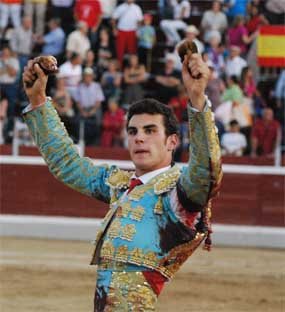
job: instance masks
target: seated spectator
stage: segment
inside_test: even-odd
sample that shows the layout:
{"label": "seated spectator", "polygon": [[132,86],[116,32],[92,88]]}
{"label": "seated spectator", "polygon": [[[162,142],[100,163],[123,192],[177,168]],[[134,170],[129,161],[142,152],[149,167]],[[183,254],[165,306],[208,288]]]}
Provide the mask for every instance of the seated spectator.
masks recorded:
{"label": "seated spectator", "polygon": [[49,20],[48,24],[49,32],[43,36],[38,36],[37,41],[37,43],[42,44],[42,54],[47,55],[52,55],[56,57],[58,61],[62,59],[63,57],[65,42],[65,34],[63,30],[60,26],[60,20],[55,18],[53,18]]}
{"label": "seated spectator", "polygon": [[112,98],[119,102],[121,91],[122,73],[118,71],[118,65],[117,60],[111,60],[109,63],[108,69],[107,71],[103,73],[101,80],[101,85],[107,102],[109,98]]}
{"label": "seated spectator", "polygon": [[205,92],[205,93],[208,97],[210,100],[212,104],[212,109],[214,113],[216,109],[221,103],[221,95],[222,89],[224,85],[223,81],[219,78],[217,73],[213,67],[209,67],[210,71],[210,74],[207,86]]}
{"label": "seated spectator", "polygon": [[21,21],[21,16],[22,0],[8,1],[10,0],[2,0],[0,4],[0,39],[4,34],[5,30],[8,25],[9,21],[9,17],[11,17],[12,24],[13,28],[17,28],[20,27]]}
{"label": "seated spectator", "polygon": [[74,0],[51,0],[51,15],[53,18],[60,19],[61,21],[61,26],[67,36],[74,28],[73,4]]}
{"label": "seated spectator", "polygon": [[109,32],[107,28],[102,28],[99,33],[99,39],[97,43],[95,48],[96,54],[97,69],[98,79],[100,79],[102,75],[108,68],[109,62],[110,60],[115,58],[116,54],[115,47],[112,40],[111,40]]}
{"label": "seated spectator", "polygon": [[181,75],[180,72],[175,69],[175,67],[176,55],[170,53],[166,55],[165,60],[165,65],[163,69],[155,76],[155,80],[156,84],[155,86],[156,96],[160,101],[164,103],[169,103],[170,99],[177,96],[177,88],[180,83],[180,79]]}
{"label": "seated spectator", "polygon": [[202,18],[201,24],[200,26],[202,29],[204,33],[203,37],[205,42],[209,43],[212,31],[218,32],[221,36],[224,33],[228,26],[227,18],[224,12],[221,11],[222,4],[221,1],[213,1],[211,9],[204,12]]}
{"label": "seated spectator", "polygon": [[240,54],[240,48],[236,46],[231,46],[230,49],[230,53],[225,65],[225,70],[227,77],[234,76],[240,78],[241,74],[243,68],[247,66],[247,64],[246,60],[241,57]]}
{"label": "seated spectator", "polygon": [[91,49],[86,52],[86,56],[84,60],[82,65],[83,69],[87,67],[89,67],[93,69],[93,72],[96,77],[97,80],[98,76],[98,72],[95,59],[96,59],[96,56],[93,50]]}
{"label": "seated spectator", "polygon": [[223,2],[224,10],[230,22],[238,15],[245,17],[247,12],[247,6],[248,0],[224,0]]}
{"label": "seated spectator", "polygon": [[249,8],[249,18],[245,25],[247,29],[249,35],[253,34],[254,33],[258,30],[260,26],[269,24],[268,20],[266,18],[263,14],[260,13],[259,8],[258,6],[252,3],[250,3]]}
{"label": "seated spectator", "polygon": [[74,112],[72,100],[65,86],[65,82],[64,78],[57,78],[56,83],[56,88],[53,92],[52,97],[53,103],[58,113],[68,132],[70,136],[71,136],[74,140],[76,136],[75,130],[76,132],[76,127],[74,118],[75,114]]}
{"label": "seated spectator", "polygon": [[123,146],[123,134],[122,134],[124,126],[124,110],[119,107],[118,103],[115,99],[111,98],[110,98],[108,102],[108,110],[104,113],[103,118],[102,127],[101,146],[106,147],[119,146]]}
{"label": "seated spectator", "polygon": [[227,79],[227,86],[222,95],[222,100],[223,102],[228,101],[232,101],[236,99],[240,100],[241,99],[243,98],[243,92],[239,85],[239,81],[237,77],[236,76],[232,76],[228,78]]}
{"label": "seated spectator", "polygon": [[209,42],[209,46],[206,50],[208,54],[209,59],[215,71],[218,75],[220,77],[222,77],[224,73],[225,69],[225,62],[223,50],[221,46],[220,47],[221,40],[221,36],[219,32],[217,31],[211,31],[208,38]]}
{"label": "seated spectator", "polygon": [[144,94],[144,89],[143,84],[146,80],[146,74],[145,67],[144,65],[139,63],[138,59],[138,55],[132,54],[129,58],[129,62],[128,66],[124,69],[124,74],[123,72],[125,86],[124,91],[124,95],[123,104],[125,108],[126,108],[134,102],[143,98]]}
{"label": "seated spectator", "polygon": [[75,0],[74,12],[74,16],[77,22],[81,21],[85,22],[88,28],[89,34],[89,38],[92,45],[92,46],[96,43],[97,37],[97,31],[101,23],[102,17],[102,13],[103,15],[101,4],[99,0]]}
{"label": "seated spectator", "polygon": [[156,40],[156,37],[155,28],[151,25],[152,21],[152,15],[148,14],[144,14],[144,24],[140,27],[139,28],[137,32],[138,40],[138,46],[139,62],[145,65],[146,67],[147,72],[151,73],[152,54],[152,50]]}
{"label": "seated spectator", "polygon": [[181,38],[178,32],[180,30],[184,30],[187,28],[187,24],[183,21],[191,16],[190,15],[191,9],[190,2],[186,0],[175,0],[177,1],[173,1],[174,13],[173,19],[165,19],[160,22],[160,26],[166,37],[167,41],[167,46],[175,46],[180,40],[181,42]]}
{"label": "seated spectator", "polygon": [[69,34],[67,38],[66,49],[67,58],[69,59],[72,53],[76,53],[80,55],[82,59],[83,60],[84,60],[86,56],[86,52],[90,49],[91,46],[90,41],[88,38],[88,25],[83,21],[79,21],[77,24],[77,29]]}
{"label": "seated spectator", "polygon": [[7,119],[7,123],[4,130],[5,143],[11,143],[12,141],[14,123],[14,119],[16,111],[16,106],[18,90],[18,77],[20,69],[19,62],[17,58],[13,56],[11,49],[7,46],[2,49],[2,53],[0,55],[0,91],[1,99],[7,99],[8,103]]}
{"label": "seated spectator", "polygon": [[258,155],[273,156],[276,148],[280,143],[281,136],[280,129],[280,125],[278,121],[274,119],[273,112],[272,108],[264,108],[262,119],[258,119],[254,122],[252,130],[251,147],[251,155],[254,157]]}
{"label": "seated spectator", "polygon": [[205,48],[204,47],[204,43],[197,38],[200,32],[199,31],[195,25],[189,25],[185,30],[185,39],[190,40],[188,41],[192,41],[196,44],[199,53],[203,53]]}
{"label": "seated spectator", "polygon": [[58,77],[63,78],[65,82],[65,86],[71,97],[74,101],[76,95],[77,89],[82,77],[82,70],[81,63],[82,65],[82,60],[80,55],[76,53],[72,53],[70,59],[63,64],[59,67],[59,72]]}
{"label": "seated spectator", "polygon": [[76,97],[76,102],[79,113],[80,119],[84,121],[84,139],[86,145],[93,145],[99,143],[102,114],[101,104],[105,99],[103,92],[99,83],[93,82],[94,76],[93,70],[90,68],[85,68],[83,74],[83,80],[78,87]]}
{"label": "seated spectator", "polygon": [[35,27],[33,31],[37,36],[42,36],[44,33],[46,20],[45,17],[47,8],[48,0],[24,0],[24,16],[30,16],[33,21],[34,17],[35,14]]}
{"label": "seated spectator", "polygon": [[247,66],[242,69],[242,70],[240,82],[241,87],[245,96],[250,97],[248,98],[253,98],[256,92],[256,84],[253,78],[253,73],[250,67],[248,66]]}
{"label": "seated spectator", "polygon": [[247,145],[246,137],[240,132],[240,128],[238,123],[237,120],[231,120],[229,126],[229,131],[223,134],[221,141],[222,151],[223,155],[239,156],[243,156],[243,152]]}
{"label": "seated spectator", "polygon": [[229,28],[227,32],[227,41],[228,47],[235,46],[239,47],[241,55],[246,56],[247,51],[248,49],[248,45],[256,38],[257,34],[257,32],[255,32],[248,36],[248,32],[246,27],[245,26],[244,17],[239,15],[237,15],[234,20],[232,24],[232,27]]}

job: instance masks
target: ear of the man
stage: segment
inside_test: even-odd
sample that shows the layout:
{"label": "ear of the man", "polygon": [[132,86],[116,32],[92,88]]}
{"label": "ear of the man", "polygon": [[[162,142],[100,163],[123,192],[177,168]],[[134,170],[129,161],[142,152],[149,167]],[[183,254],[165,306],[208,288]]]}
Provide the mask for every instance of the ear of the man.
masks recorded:
{"label": "ear of the man", "polygon": [[167,142],[167,147],[169,151],[174,151],[177,147],[179,142],[179,138],[178,138],[177,134],[173,134],[169,136],[168,135]]}

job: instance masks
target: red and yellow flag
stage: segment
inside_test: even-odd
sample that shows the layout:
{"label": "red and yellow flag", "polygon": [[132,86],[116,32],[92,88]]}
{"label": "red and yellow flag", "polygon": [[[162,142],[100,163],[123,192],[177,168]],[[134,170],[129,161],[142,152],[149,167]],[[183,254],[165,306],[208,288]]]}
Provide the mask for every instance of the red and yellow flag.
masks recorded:
{"label": "red and yellow flag", "polygon": [[258,62],[260,66],[267,67],[285,67],[285,26],[281,25],[269,25],[260,27],[257,44],[258,45],[257,50]]}

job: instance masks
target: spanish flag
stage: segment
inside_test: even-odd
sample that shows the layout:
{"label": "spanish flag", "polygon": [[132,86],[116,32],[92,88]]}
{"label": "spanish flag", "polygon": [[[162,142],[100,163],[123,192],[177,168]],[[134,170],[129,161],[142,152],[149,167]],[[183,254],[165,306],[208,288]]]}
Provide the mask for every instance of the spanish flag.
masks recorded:
{"label": "spanish flag", "polygon": [[257,49],[258,62],[260,66],[265,67],[285,67],[285,26],[281,25],[268,25],[260,27],[258,36],[257,41],[258,48]]}

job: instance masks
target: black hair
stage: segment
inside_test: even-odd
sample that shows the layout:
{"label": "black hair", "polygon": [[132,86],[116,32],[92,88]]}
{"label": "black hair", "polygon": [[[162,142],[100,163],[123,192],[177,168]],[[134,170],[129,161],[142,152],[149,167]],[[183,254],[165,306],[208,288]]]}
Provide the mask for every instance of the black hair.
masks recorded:
{"label": "black hair", "polygon": [[239,80],[237,76],[235,75],[231,75],[230,78],[235,84],[238,84],[239,82]]}
{"label": "black hair", "polygon": [[232,119],[234,120],[231,120],[229,124],[230,126],[231,127],[239,125],[238,121],[236,119]]}
{"label": "black hair", "polygon": [[175,116],[170,108],[166,105],[154,99],[150,98],[145,98],[147,99],[140,100],[135,102],[131,105],[127,115],[127,127],[128,127],[130,119],[135,115],[145,114],[156,115],[162,115],[163,117],[163,122],[165,129],[165,133],[167,137],[173,134],[178,134],[178,122]]}

